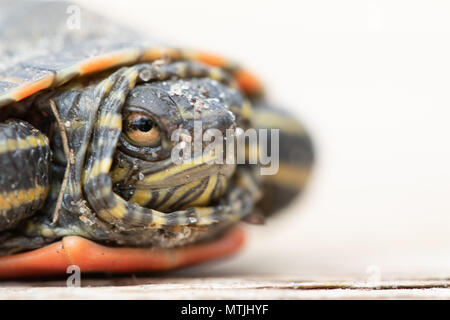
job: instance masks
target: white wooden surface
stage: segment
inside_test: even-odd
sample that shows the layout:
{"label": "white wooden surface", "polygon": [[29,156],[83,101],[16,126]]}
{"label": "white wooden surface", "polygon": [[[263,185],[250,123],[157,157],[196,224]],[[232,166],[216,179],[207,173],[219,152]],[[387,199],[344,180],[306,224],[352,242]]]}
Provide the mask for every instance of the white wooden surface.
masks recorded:
{"label": "white wooden surface", "polygon": [[[426,252],[419,250],[406,250],[398,255],[382,254],[386,249],[367,251],[364,243],[355,241],[348,247],[335,247],[331,250],[325,246],[312,235],[305,235],[290,244],[286,242],[285,224],[292,225],[290,216],[282,216],[278,222],[265,226],[247,228],[249,235],[247,245],[241,253],[228,259],[168,273],[151,276],[136,276],[132,275],[96,278],[82,276],[80,288],[67,288],[65,278],[58,279],[26,281],[5,281],[0,283],[0,299],[450,299],[449,278],[450,263],[445,258],[445,251]],[[445,262],[440,264],[435,261]]]}
{"label": "white wooden surface", "polygon": [[270,277],[238,278],[233,277],[219,278],[119,278],[111,280],[84,280],[81,288],[65,287],[63,281],[54,281],[43,283],[11,283],[0,285],[0,299],[7,299],[446,299],[450,298],[449,281],[441,280],[384,281],[375,285],[356,281],[306,281],[293,278],[277,279]]}

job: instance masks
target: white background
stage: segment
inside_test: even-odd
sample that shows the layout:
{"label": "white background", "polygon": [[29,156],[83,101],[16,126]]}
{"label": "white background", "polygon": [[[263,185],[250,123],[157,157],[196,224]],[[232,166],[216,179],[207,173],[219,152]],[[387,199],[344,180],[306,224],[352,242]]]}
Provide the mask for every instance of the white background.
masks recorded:
{"label": "white background", "polygon": [[317,148],[318,161],[312,183],[304,198],[276,219],[270,220],[265,227],[249,227],[249,243],[243,254],[234,259],[202,269],[203,275],[236,272],[252,274],[259,273],[295,274],[306,278],[319,275],[364,275],[374,265],[381,270],[383,277],[420,275],[425,277],[450,276],[450,1],[331,1],[258,1],[230,0],[98,1],[84,0],[78,2],[117,20],[177,46],[205,49],[232,57],[257,73],[265,82],[271,99],[289,109],[305,123],[311,132]]}

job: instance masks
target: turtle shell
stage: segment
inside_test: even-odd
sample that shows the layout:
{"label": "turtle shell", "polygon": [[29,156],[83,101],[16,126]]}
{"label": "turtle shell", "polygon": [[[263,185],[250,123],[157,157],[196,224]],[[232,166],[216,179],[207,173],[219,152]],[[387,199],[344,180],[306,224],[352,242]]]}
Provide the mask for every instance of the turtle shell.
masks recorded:
{"label": "turtle shell", "polygon": [[[0,107],[22,100],[44,89],[60,86],[75,78],[121,66],[144,62],[151,62],[159,59],[180,60],[193,60],[226,69],[233,75],[244,92],[250,95],[255,95],[261,92],[261,85],[255,77],[235,64],[221,57],[203,52],[170,48],[157,41],[144,37],[135,31],[130,30],[84,9],[80,13],[80,26],[70,26],[68,12],[78,7],[66,2],[48,2],[44,4],[37,2],[7,1],[0,3]],[[25,21],[28,23],[15,23],[18,21]],[[26,4],[27,10],[23,9]]]}

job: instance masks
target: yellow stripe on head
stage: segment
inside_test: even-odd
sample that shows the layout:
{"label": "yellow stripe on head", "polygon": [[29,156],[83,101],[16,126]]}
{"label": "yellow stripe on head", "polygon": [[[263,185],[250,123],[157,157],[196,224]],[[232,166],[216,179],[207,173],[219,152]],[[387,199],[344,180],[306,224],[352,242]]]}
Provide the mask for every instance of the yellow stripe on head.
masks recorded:
{"label": "yellow stripe on head", "polygon": [[109,77],[101,81],[102,82],[98,85],[101,87],[102,92],[107,93],[109,92],[114,84],[114,81],[110,78]]}
{"label": "yellow stripe on head", "polygon": [[121,114],[113,113],[108,113],[106,114],[101,114],[98,119],[97,122],[98,127],[100,128],[104,127],[109,128],[120,130],[122,129],[122,118]]}
{"label": "yellow stripe on head", "polygon": [[112,164],[112,158],[104,158],[106,159],[96,160],[92,166],[91,170],[86,174],[83,176],[83,180],[82,181],[84,185],[88,180],[96,177],[104,173],[105,174],[109,172]]}
{"label": "yellow stripe on head", "polygon": [[116,219],[120,219],[119,220],[124,218],[127,212],[127,209],[126,209],[124,200],[117,196],[115,196],[116,203],[114,207],[100,210],[99,215],[101,217],[106,219],[104,220],[108,220],[111,216]]}
{"label": "yellow stripe on head", "polygon": [[115,166],[111,173],[111,178],[113,183],[115,183],[119,181],[125,180],[127,176],[128,176],[131,169],[130,167],[124,166],[126,167]]}
{"label": "yellow stripe on head", "polygon": [[213,67],[209,69],[209,77],[214,80],[219,81],[223,80],[224,78],[224,74],[221,68],[215,67]]}
{"label": "yellow stripe on head", "polygon": [[184,63],[180,63],[176,65],[177,75],[178,73],[179,77],[184,78],[186,77],[187,69],[187,65]]}
{"label": "yellow stripe on head", "polygon": [[167,169],[153,174],[146,177],[142,180],[142,185],[149,184],[167,179],[175,175],[188,170],[193,169],[200,165],[200,164],[207,163],[216,159],[215,155],[204,155],[199,159],[195,159],[191,161],[187,161],[182,163],[178,165],[173,166]]}
{"label": "yellow stripe on head", "polygon": [[132,203],[136,203],[142,206],[143,206],[149,202],[152,198],[152,194],[151,190],[139,189],[134,191],[133,195],[129,201]]}
{"label": "yellow stripe on head", "polygon": [[160,204],[157,209],[163,210],[167,209],[172,206],[176,204],[182,197],[186,195],[186,197],[182,199],[184,201],[189,199],[189,196],[193,197],[197,193],[195,193],[200,185],[203,184],[203,180],[197,180],[182,186],[176,189],[176,190],[165,202]]}
{"label": "yellow stripe on head", "polygon": [[217,175],[214,175],[210,177],[207,185],[202,193],[197,199],[190,203],[188,204],[191,206],[205,205],[209,204],[210,199],[215,187],[217,183]]}

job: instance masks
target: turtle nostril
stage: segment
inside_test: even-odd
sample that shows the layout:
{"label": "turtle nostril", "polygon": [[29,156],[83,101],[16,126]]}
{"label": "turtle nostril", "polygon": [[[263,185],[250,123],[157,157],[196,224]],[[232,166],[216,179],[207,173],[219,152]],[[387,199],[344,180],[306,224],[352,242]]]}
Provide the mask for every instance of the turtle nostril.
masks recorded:
{"label": "turtle nostril", "polygon": [[225,134],[226,129],[234,128],[236,124],[235,121],[235,117],[232,112],[225,107],[221,105],[215,106],[208,108],[207,111],[203,112],[200,118],[202,122],[203,128],[204,130],[211,129],[215,129],[219,130]]}

